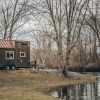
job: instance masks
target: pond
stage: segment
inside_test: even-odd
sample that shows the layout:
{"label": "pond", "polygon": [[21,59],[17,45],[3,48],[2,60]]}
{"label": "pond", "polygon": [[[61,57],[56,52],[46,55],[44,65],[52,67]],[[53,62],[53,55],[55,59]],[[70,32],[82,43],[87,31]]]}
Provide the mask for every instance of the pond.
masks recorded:
{"label": "pond", "polygon": [[54,97],[61,98],[61,100],[100,100],[100,73],[90,73],[92,74],[96,74],[98,78],[97,79],[95,83],[80,85],[70,86],[66,86],[62,88],[59,88],[54,91],[50,92],[50,95]]}

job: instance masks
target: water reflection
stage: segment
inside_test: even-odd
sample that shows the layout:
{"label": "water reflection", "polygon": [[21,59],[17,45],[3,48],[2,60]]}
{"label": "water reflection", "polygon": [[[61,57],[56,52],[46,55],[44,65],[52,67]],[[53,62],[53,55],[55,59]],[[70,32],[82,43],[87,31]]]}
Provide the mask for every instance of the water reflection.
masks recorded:
{"label": "water reflection", "polygon": [[69,92],[68,94],[69,91],[67,85],[66,87],[58,88],[57,90],[53,91],[51,91],[50,95],[54,97],[58,97],[65,100],[69,100],[69,94],[68,96]]}
{"label": "water reflection", "polygon": [[58,97],[62,99],[60,100],[100,100],[100,73],[97,80],[95,83],[94,83],[82,85],[68,86],[61,88],[59,88],[49,94],[55,97]]}

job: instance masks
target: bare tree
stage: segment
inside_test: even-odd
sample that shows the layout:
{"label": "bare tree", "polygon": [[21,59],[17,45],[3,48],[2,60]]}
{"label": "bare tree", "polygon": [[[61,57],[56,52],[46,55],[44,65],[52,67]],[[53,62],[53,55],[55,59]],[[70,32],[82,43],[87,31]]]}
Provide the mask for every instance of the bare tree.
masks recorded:
{"label": "bare tree", "polygon": [[[49,35],[51,34],[45,34],[47,35],[51,37],[51,38],[55,40],[57,47],[58,64],[58,68],[59,67],[61,68],[64,64],[64,55],[66,55],[66,65],[69,66],[69,61],[71,52],[77,42],[80,35],[84,20],[86,14],[87,8],[88,5],[90,0],[79,0],[81,1],[77,0],[73,1],[74,0],[43,0],[43,4],[46,5],[42,7],[44,7],[42,12],[42,18],[43,16],[45,21],[46,20],[48,24],[49,24],[53,34],[54,34],[52,38],[52,36]],[[64,54],[64,46],[66,49],[66,54]],[[65,41],[66,38],[66,43]],[[45,25],[44,27],[46,27]],[[47,33],[49,33],[48,31]]]}
{"label": "bare tree", "polygon": [[[95,38],[94,45],[94,50],[93,48],[94,53],[96,56],[95,57],[97,60],[100,66],[99,58],[97,52],[97,45],[98,45],[99,49],[100,47],[100,33],[99,35],[100,31],[99,32],[100,28],[100,16],[99,18],[100,12],[99,11],[100,7],[99,9],[100,1],[98,0],[95,1],[93,0],[92,1],[90,6],[88,6],[88,14],[85,20],[87,26],[91,28],[91,33],[95,34],[93,36],[95,37],[94,40]],[[97,43],[97,39],[99,40],[98,41],[98,43]],[[96,39],[96,37],[98,38]]]}
{"label": "bare tree", "polygon": [[28,13],[26,13],[30,10],[25,6],[28,4],[28,0],[26,2],[25,0],[22,2],[20,2],[20,0],[13,1],[9,0],[10,1],[4,1],[2,4],[1,21],[0,21],[4,30],[3,37],[5,39],[12,39],[12,36],[15,31],[26,23],[26,20],[22,19],[26,16],[27,16]]}
{"label": "bare tree", "polygon": [[62,45],[62,41],[63,27],[63,23],[62,23],[65,12],[63,9],[63,1],[61,0],[45,0],[46,2],[46,7],[48,8],[46,8],[49,15],[49,19],[50,17],[49,22],[52,27],[54,31],[53,30],[54,35],[54,39],[56,43],[57,47],[57,51],[58,61],[58,67],[60,68],[63,64],[63,54]]}
{"label": "bare tree", "polygon": [[80,34],[82,30],[83,25],[86,13],[87,13],[87,8],[90,0],[65,0],[65,4],[66,18],[66,32],[67,30],[66,35],[66,47],[67,45],[66,50],[66,64],[64,65],[69,66],[69,64],[70,56],[71,52],[75,46],[80,36]]}

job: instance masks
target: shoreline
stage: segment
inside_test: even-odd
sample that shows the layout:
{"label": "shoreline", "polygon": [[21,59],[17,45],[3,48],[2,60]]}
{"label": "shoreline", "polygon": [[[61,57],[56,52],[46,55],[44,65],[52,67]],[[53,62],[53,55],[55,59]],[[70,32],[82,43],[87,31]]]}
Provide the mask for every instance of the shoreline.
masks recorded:
{"label": "shoreline", "polygon": [[48,95],[49,91],[56,89],[57,87],[61,87],[70,85],[85,84],[92,82],[94,82],[96,80],[96,76],[91,75],[87,75],[81,74],[74,72],[70,72],[71,75],[76,78],[77,77],[79,78],[77,79],[66,78],[61,76],[56,76],[59,74],[57,73],[53,73],[45,71],[33,70],[16,70],[14,71],[0,71],[0,76],[1,74],[0,81],[0,85],[1,89],[0,92],[1,96],[0,94],[0,99],[5,100],[7,100],[9,97],[9,100],[26,100],[24,99],[31,100],[60,100],[59,98],[55,98]]}
{"label": "shoreline", "polygon": [[[42,86],[42,89],[40,89],[44,91],[43,92],[47,93],[53,90],[54,90],[59,87],[69,86],[74,85],[80,85],[78,84],[82,85],[80,84],[86,84],[96,82],[94,81],[98,78],[97,77],[89,74],[84,75],[86,74],[82,74],[75,72],[71,72],[69,73],[73,74],[73,77],[75,74],[76,79],[74,79],[68,78],[68,79],[65,77],[66,78],[62,77],[62,81],[56,82],[52,84],[44,84],[40,85]],[[46,89],[44,88],[49,87]],[[76,78],[79,77],[79,79]],[[56,81],[56,80],[55,79],[55,81]],[[44,86],[46,87],[43,87]]]}

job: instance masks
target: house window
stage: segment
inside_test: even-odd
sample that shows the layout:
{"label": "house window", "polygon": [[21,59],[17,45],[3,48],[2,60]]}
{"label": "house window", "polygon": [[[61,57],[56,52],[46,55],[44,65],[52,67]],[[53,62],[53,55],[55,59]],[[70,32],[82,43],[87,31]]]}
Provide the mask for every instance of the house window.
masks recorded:
{"label": "house window", "polygon": [[24,52],[20,52],[20,57],[26,57],[26,53]]}
{"label": "house window", "polygon": [[5,54],[5,58],[8,59],[14,59],[14,51],[6,51]]}

